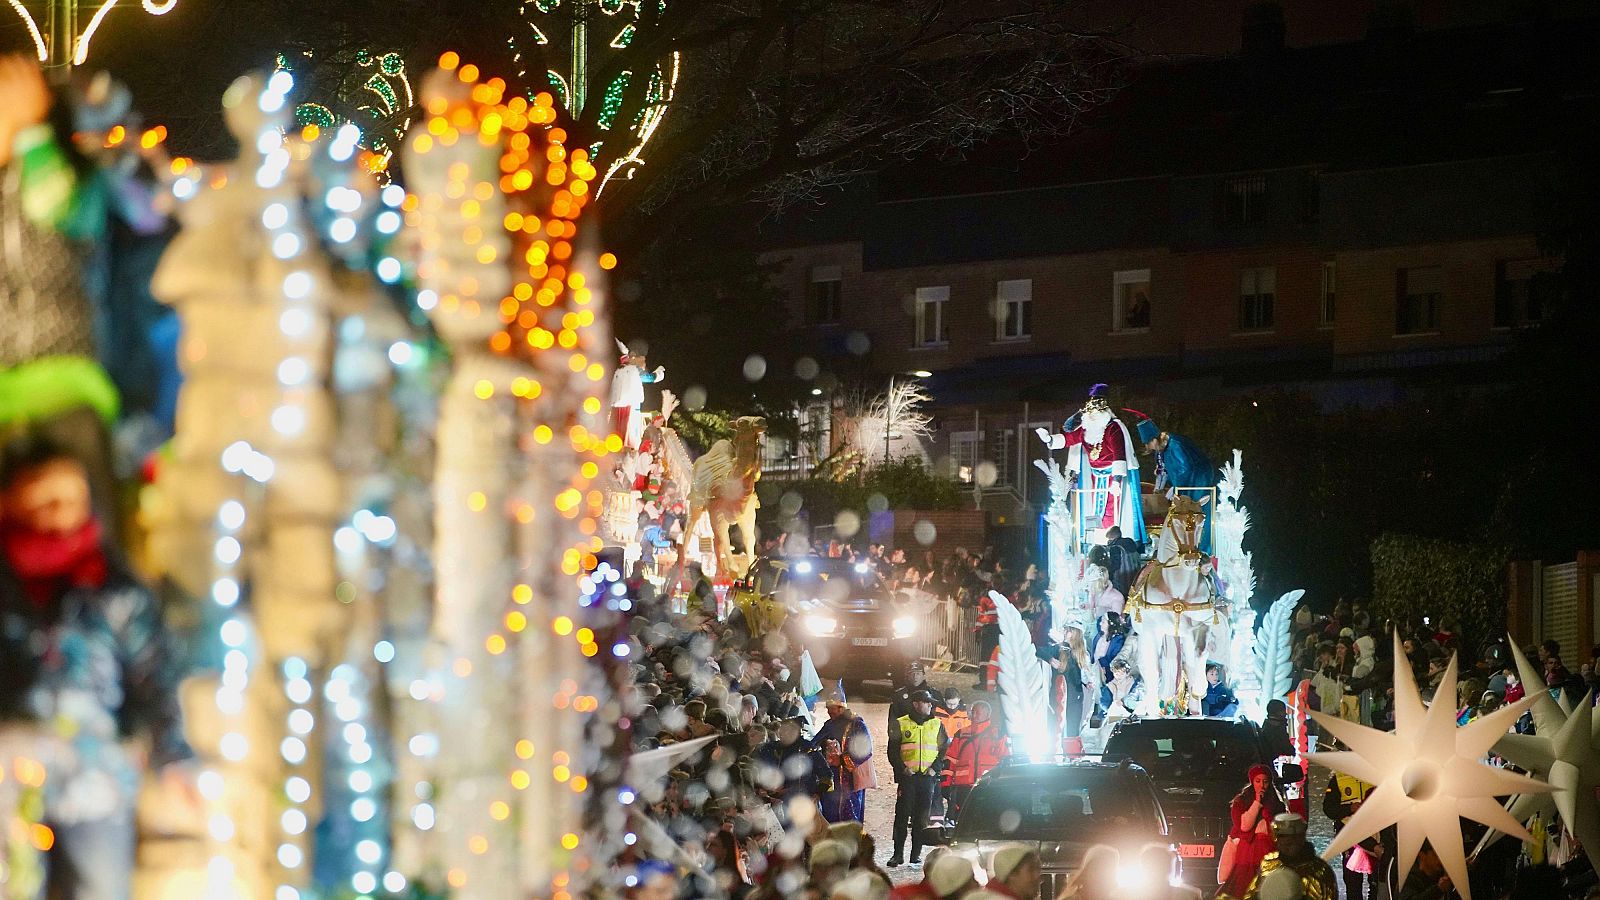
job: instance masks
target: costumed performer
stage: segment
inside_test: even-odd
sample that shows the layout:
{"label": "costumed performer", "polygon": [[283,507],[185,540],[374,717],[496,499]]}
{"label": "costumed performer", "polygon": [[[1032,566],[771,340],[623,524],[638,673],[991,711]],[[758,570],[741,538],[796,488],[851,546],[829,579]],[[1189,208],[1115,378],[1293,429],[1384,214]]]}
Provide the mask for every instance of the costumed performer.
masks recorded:
{"label": "costumed performer", "polygon": [[1142,547],[1147,541],[1135,444],[1126,426],[1113,415],[1107,398],[1108,388],[1104,383],[1092,386],[1086,405],[1065,422],[1060,433],[1052,434],[1042,428],[1036,430],[1040,438],[1051,450],[1068,449],[1069,455],[1067,465],[1068,476],[1080,496],[1076,505],[1077,526],[1081,541],[1088,541],[1091,532],[1120,526],[1123,534]]}
{"label": "costumed performer", "polygon": [[611,403],[614,433],[623,438],[624,444],[628,449],[638,449],[645,425],[640,409],[644,402],[644,384],[660,382],[664,377],[664,367],[658,366],[652,371],[646,369],[647,359],[645,354],[632,352],[619,339],[616,343],[621,355],[618,368],[614,374],[611,389]]}
{"label": "costumed performer", "polygon": [[[1320,858],[1306,837],[1308,822],[1297,815],[1287,813],[1274,816],[1271,825],[1277,849],[1267,854],[1260,862],[1259,871],[1244,893],[1243,900],[1284,900],[1297,897],[1306,900],[1337,900],[1337,888],[1330,865]],[[1290,874],[1298,880],[1298,892],[1293,883],[1276,884]],[[1359,900],[1359,893],[1350,896],[1350,900]]]}
{"label": "costumed performer", "polygon": [[1241,898],[1255,878],[1262,859],[1276,848],[1271,828],[1272,819],[1286,811],[1285,803],[1273,784],[1269,768],[1257,763],[1249,769],[1247,786],[1231,801],[1230,812],[1232,826],[1219,863],[1219,892]]}
{"label": "costumed performer", "polygon": [[[1203,508],[1215,506],[1215,489],[1221,478],[1221,472],[1194,442],[1182,435],[1162,431],[1154,420],[1134,410],[1125,410],[1138,417],[1135,427],[1139,441],[1156,461],[1156,488],[1171,500],[1182,494],[1188,496]],[[1209,555],[1212,551],[1212,516],[1206,516],[1198,548]]]}

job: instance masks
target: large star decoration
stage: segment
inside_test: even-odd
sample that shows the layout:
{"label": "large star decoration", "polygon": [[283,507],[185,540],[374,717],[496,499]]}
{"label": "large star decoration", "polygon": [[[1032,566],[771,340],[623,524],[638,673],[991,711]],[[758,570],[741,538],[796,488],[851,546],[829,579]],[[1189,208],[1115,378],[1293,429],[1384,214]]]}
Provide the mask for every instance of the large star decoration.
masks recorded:
{"label": "large star decoration", "polygon": [[1508,813],[1519,822],[1527,822],[1536,812],[1548,816],[1553,806],[1570,833],[1577,839],[1593,863],[1600,852],[1600,806],[1594,800],[1600,787],[1600,720],[1593,716],[1592,697],[1587,695],[1569,712],[1542,688],[1542,677],[1512,642],[1511,646],[1521,678],[1533,701],[1532,710],[1536,734],[1501,734],[1493,746],[1494,752],[1518,766],[1546,779],[1553,790],[1551,797],[1523,794],[1512,800]]}
{"label": "large star decoration", "polygon": [[1325,851],[1323,858],[1333,860],[1350,847],[1392,825],[1398,825],[1399,882],[1403,884],[1425,838],[1433,847],[1463,900],[1471,900],[1459,817],[1465,817],[1525,840],[1530,836],[1495,798],[1502,795],[1551,791],[1547,784],[1484,763],[1485,754],[1537,698],[1528,697],[1458,729],[1455,724],[1456,662],[1453,656],[1434,695],[1442,701],[1425,707],[1396,634],[1394,638],[1395,680],[1395,731],[1385,732],[1312,711],[1312,718],[1351,750],[1309,754],[1312,761],[1376,786]]}

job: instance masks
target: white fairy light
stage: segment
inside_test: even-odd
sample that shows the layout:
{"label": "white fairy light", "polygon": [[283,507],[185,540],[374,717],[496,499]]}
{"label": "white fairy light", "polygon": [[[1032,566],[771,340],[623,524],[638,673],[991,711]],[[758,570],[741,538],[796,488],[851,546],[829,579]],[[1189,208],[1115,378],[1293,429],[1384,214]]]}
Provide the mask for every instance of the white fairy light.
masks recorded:
{"label": "white fairy light", "polygon": [[287,437],[293,437],[298,435],[303,431],[306,420],[305,411],[298,406],[284,405],[274,410],[270,418],[273,429],[277,432]]}
{"label": "white fairy light", "polygon": [[275,230],[284,227],[288,220],[288,207],[282,203],[271,203],[263,210],[262,223],[266,228]]}

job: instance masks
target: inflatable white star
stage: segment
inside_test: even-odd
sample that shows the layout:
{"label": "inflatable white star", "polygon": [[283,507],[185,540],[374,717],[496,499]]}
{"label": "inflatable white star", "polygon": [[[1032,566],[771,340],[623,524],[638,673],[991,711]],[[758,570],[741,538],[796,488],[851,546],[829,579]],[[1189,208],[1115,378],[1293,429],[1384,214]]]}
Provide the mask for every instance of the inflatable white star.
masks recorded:
{"label": "inflatable white star", "polygon": [[[1536,734],[1503,734],[1493,746],[1494,752],[1518,766],[1546,779],[1553,790],[1551,797],[1523,794],[1512,801],[1508,813],[1519,822],[1527,822],[1536,812],[1548,817],[1553,809],[1587,854],[1594,847],[1600,853],[1600,805],[1593,802],[1600,787],[1600,721],[1593,716],[1592,697],[1586,695],[1575,708],[1567,708],[1564,699],[1559,705],[1542,686],[1541,675],[1512,642],[1511,648],[1521,677],[1533,703],[1531,708]],[[1489,844],[1487,837],[1480,846]]]}
{"label": "inflatable white star", "polygon": [[1425,707],[1395,634],[1395,732],[1384,732],[1313,711],[1312,718],[1351,750],[1309,754],[1312,761],[1376,786],[1323,854],[1325,859],[1334,860],[1348,848],[1392,825],[1398,825],[1399,881],[1402,885],[1425,839],[1432,845],[1463,900],[1471,900],[1459,818],[1464,817],[1526,840],[1528,832],[1494,799],[1499,796],[1552,790],[1547,784],[1484,763],[1485,754],[1535,700],[1530,696],[1458,729],[1455,724],[1456,662],[1453,656],[1436,691],[1437,703]]}

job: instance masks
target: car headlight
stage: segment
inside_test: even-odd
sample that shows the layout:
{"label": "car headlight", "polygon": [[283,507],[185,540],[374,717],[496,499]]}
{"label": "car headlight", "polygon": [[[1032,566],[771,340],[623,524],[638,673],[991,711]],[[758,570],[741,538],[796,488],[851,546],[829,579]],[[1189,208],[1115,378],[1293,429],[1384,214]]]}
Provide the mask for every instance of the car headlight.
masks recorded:
{"label": "car headlight", "polygon": [[1119,863],[1116,870],[1116,882],[1119,889],[1138,892],[1148,889],[1155,882],[1148,868],[1136,861]]}
{"label": "car headlight", "polygon": [[914,634],[917,629],[917,623],[914,617],[907,615],[897,616],[893,621],[893,628],[895,637],[900,638],[908,637]]}
{"label": "car headlight", "polygon": [[832,635],[836,630],[838,623],[834,617],[816,614],[805,615],[803,620],[805,627],[810,633],[820,636]]}

